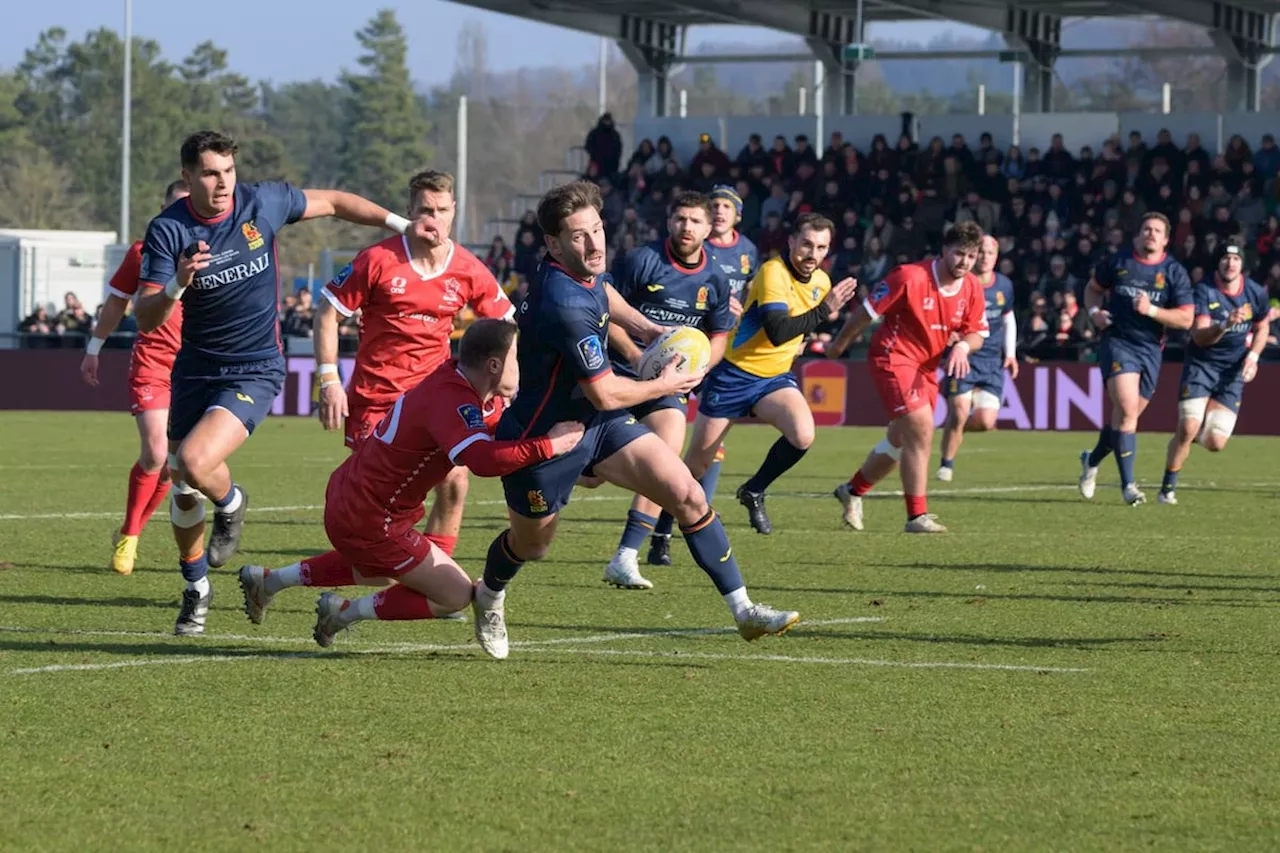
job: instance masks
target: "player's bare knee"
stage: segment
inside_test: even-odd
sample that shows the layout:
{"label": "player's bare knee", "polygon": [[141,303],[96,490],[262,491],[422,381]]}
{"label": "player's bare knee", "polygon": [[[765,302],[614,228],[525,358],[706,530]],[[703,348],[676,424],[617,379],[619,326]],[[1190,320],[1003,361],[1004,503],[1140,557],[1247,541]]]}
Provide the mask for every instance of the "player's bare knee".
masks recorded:
{"label": "player's bare knee", "polygon": [[969,430],[976,432],[982,432],[994,430],[996,427],[996,411],[988,409],[979,409],[972,417],[969,424]]}
{"label": "player's bare knee", "polygon": [[1203,444],[1204,448],[1210,452],[1221,452],[1226,446],[1228,441],[1228,437],[1216,433],[1212,433],[1205,437]]}
{"label": "player's bare knee", "polygon": [[691,473],[674,481],[669,484],[670,493],[663,506],[679,524],[686,526],[695,523],[705,516],[709,509],[705,494],[701,486]]}
{"label": "player's bare knee", "polygon": [[462,466],[454,468],[435,489],[437,497],[442,503],[453,506],[459,505],[465,501],[469,488],[469,481],[468,470]]}
{"label": "player's bare knee", "polygon": [[162,440],[144,443],[141,450],[138,461],[139,467],[148,474],[158,473],[164,468],[168,458],[167,444]]}

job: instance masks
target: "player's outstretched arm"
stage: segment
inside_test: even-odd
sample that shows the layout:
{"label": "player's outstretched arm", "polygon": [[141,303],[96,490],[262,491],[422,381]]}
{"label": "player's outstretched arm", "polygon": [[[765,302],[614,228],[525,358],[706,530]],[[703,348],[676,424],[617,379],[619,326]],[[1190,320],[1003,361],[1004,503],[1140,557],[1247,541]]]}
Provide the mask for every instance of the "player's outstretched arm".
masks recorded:
{"label": "player's outstretched arm", "polygon": [[110,334],[115,331],[126,310],[129,301],[111,293],[103,306],[86,348],[80,367],[82,379],[90,386],[98,386],[98,355]]}
{"label": "player's outstretched arm", "polygon": [[497,441],[485,440],[473,441],[461,450],[450,456],[455,464],[463,465],[478,476],[485,477],[505,476],[530,465],[550,459],[568,452],[578,445],[584,433],[584,425],[579,422],[561,422],[554,425],[546,436],[529,439],[510,441]]}
{"label": "player's outstretched arm", "polygon": [[411,225],[410,220],[358,195],[337,190],[305,189],[303,193],[307,201],[307,206],[299,221],[330,216],[354,223],[374,227],[384,227],[396,233],[404,234]]}
{"label": "player's outstretched arm", "polygon": [[340,318],[337,311],[327,299],[321,299],[313,320],[313,347],[317,365],[317,375],[320,381],[318,416],[323,428],[329,432],[342,427],[343,419],[349,415],[348,402],[338,369],[339,326]]}
{"label": "player's outstretched arm", "polygon": [[863,333],[870,325],[873,319],[864,306],[859,305],[847,320],[835,339],[824,350],[828,358],[838,358],[844,353],[857,337]]}
{"label": "player's outstretched arm", "polygon": [[687,394],[700,383],[705,375],[705,371],[696,374],[679,372],[679,359],[672,359],[656,379],[649,381],[636,381],[608,372],[600,375],[592,380],[581,380],[580,384],[586,397],[598,411],[614,411],[630,408],[641,403],[667,396]]}

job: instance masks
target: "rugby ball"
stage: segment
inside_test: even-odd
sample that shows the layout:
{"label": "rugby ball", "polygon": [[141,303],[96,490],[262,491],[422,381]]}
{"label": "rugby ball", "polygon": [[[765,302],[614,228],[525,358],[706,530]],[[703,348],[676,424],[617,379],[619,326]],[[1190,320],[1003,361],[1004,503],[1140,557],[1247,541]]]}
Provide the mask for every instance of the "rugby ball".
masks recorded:
{"label": "rugby ball", "polygon": [[699,373],[707,369],[710,359],[710,342],[706,335],[698,329],[685,326],[678,326],[670,329],[654,340],[644,351],[638,367],[639,378],[643,381],[654,380],[674,357],[682,360],[683,366],[679,368],[680,372]]}

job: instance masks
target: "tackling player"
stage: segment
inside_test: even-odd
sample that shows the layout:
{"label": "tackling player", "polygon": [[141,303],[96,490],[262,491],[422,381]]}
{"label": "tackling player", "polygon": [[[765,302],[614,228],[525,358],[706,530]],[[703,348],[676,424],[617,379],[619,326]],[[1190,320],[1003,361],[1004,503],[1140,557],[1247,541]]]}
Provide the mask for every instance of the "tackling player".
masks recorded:
{"label": "tackling player", "polygon": [[[329,190],[302,190],[285,183],[237,183],[235,141],[219,133],[204,130],[186,138],[181,148],[181,164],[191,196],[168,207],[150,223],[144,243],[136,315],[140,331],[152,332],[166,321],[180,301],[183,306],[182,343],[172,373],[172,401],[168,427],[170,472],[174,479],[171,513],[183,576],[187,583],[174,631],[180,635],[202,635],[211,596],[207,567],[223,565],[238,549],[248,498],[232,480],[226,461],[268,413],[285,377],[278,304],[279,275],[275,259],[276,233],[289,223],[325,216],[404,232],[411,223],[354,194]],[[204,548],[205,495],[216,505],[207,555]]]}
{"label": "tackling player", "polygon": [[[113,538],[112,570],[122,575],[131,575],[135,564],[140,533],[169,491],[171,482],[167,464],[167,445],[165,432],[170,398],[170,374],[180,343],[181,316],[180,305],[159,329],[135,336],[129,367],[130,408],[141,440],[141,453],[130,472],[124,522]],[[99,354],[106,340],[117,327],[138,287],[143,242],[133,243],[108,285],[109,293],[86,349],[80,368],[83,381],[92,386],[98,386]],[[179,179],[167,187],[162,209],[188,195],[186,184]]]}
{"label": "tackling player", "polygon": [[1175,492],[1178,475],[1194,440],[1211,452],[1222,451],[1231,437],[1240,407],[1244,384],[1255,378],[1259,359],[1269,340],[1269,298],[1265,288],[1242,274],[1243,260],[1240,246],[1228,243],[1220,251],[1214,283],[1202,282],[1194,286],[1195,320],[1182,371],[1178,429],[1168,444],[1166,471],[1158,498],[1159,504],[1177,504]]}
{"label": "tackling player", "polygon": [[826,217],[809,213],[799,216],[785,256],[765,261],[748,289],[742,314],[726,357],[709,375],[703,387],[687,461],[695,476],[708,469],[734,420],[752,415],[782,432],[756,473],[737,492],[737,500],[747,508],[750,523],[757,533],[768,534],[773,530],[765,508],[765,491],[775,480],[801,460],[814,440],[815,428],[813,414],[790,367],[806,334],[834,318],[856,291],[856,281],[848,277],[834,286],[821,266],[829,250],[835,227]]}
{"label": "tackling player", "polygon": [[[483,476],[498,476],[573,450],[583,435],[582,423],[557,423],[542,437],[511,441],[492,441],[492,430],[519,384],[515,325],[483,318],[470,325],[461,340],[458,359],[446,361],[414,388],[400,397],[374,430],[331,475],[326,492],[324,525],[334,551],[271,572],[260,566],[242,566],[239,576],[245,611],[253,623],[261,624],[274,595],[287,587],[391,586],[351,602],[329,591],[318,597],[314,640],[324,648],[331,644],[336,632],[360,620],[414,620],[438,618],[465,608],[472,600],[474,583],[442,548],[416,531],[426,495],[460,464]],[[485,646],[485,651],[503,658],[506,649]]]}
{"label": "tackling player", "polygon": [[1018,376],[1016,320],[1013,311],[1014,292],[1012,282],[1004,275],[994,271],[999,253],[999,242],[990,235],[983,238],[974,272],[984,289],[986,317],[989,327],[989,335],[978,350],[970,353],[970,373],[964,377],[952,377],[947,384],[945,393],[950,404],[941,445],[942,460],[936,476],[939,481],[950,482],[953,478],[954,459],[963,440],[965,430],[982,431],[994,430],[1002,399],[1005,370],[1013,380]]}
{"label": "tackling player", "polygon": [[485,647],[506,650],[507,640],[504,610],[505,589],[526,561],[544,558],[555,536],[558,514],[567,503],[579,476],[585,471],[652,500],[673,513],[696,562],[711,577],[733,615],[741,636],[748,640],[788,630],[800,618],[795,612],[780,612],[750,601],[722,523],[678,454],[629,415],[628,408],[674,394],[686,394],[700,382],[702,374],[679,373],[674,358],[655,380],[641,382],[616,375],[610,368],[605,341],[612,321],[640,340],[651,340],[663,330],[634,309],[601,277],[605,266],[606,238],[599,213],[603,202],[598,188],[591,182],[580,181],[552,188],[539,203],[538,218],[551,257],[539,270],[518,312],[521,388],[511,407],[505,412],[495,434],[500,440],[545,435],[554,422],[572,420],[587,424],[582,442],[572,452],[503,477],[510,526],[490,545],[482,583],[477,586],[474,604],[477,636]]}
{"label": "tackling player", "polygon": [[[735,190],[727,185],[717,185],[710,193],[712,212],[710,236],[704,245],[709,265],[728,280],[730,295],[730,312],[735,319],[741,316],[745,292],[758,266],[758,252],[754,244],[735,229],[741,219],[743,202]],[[647,562],[651,565],[670,565],[670,539],[674,518],[664,510],[660,514],[651,539]],[[710,465],[698,479],[709,503],[713,502],[725,449],[721,446]]]}
{"label": "tackling player", "polygon": [[980,349],[989,333],[983,286],[971,272],[985,235],[973,221],[955,225],[944,234],[941,257],[898,267],[857,308],[826,353],[837,358],[873,320],[884,318],[869,342],[868,366],[890,421],[884,439],[876,445],[850,481],[836,488],[834,495],[842,503],[845,523],[856,530],[863,530],[862,497],[900,463],[907,512],[906,533],[939,533],[947,530],[927,510],[928,469],[938,388],[937,369],[953,335],[959,336],[946,359],[946,375],[962,380],[970,374],[969,353]]}
{"label": "tackling player", "polygon": [[[714,367],[724,355],[727,334],[734,326],[728,281],[712,264],[703,244],[710,232],[712,215],[710,199],[698,193],[684,193],[673,201],[668,222],[669,240],[634,249],[615,262],[612,277],[614,290],[641,314],[661,327],[690,326],[707,333],[711,345],[710,366]],[[632,503],[618,549],[604,571],[604,582],[623,589],[649,589],[654,585],[639,573],[638,549],[647,534],[656,529],[658,505],[638,494]],[[688,397],[671,395],[630,407],[630,414],[664,441],[677,455],[681,453],[685,439]],[[637,379],[635,368],[644,350],[619,324],[609,326],[609,347],[615,352],[611,367],[618,376]]]}
{"label": "tackling player", "polygon": [[[363,440],[398,398],[449,358],[454,317],[468,305],[481,317],[513,319],[515,309],[486,266],[469,251],[448,238],[456,208],[452,175],[427,170],[410,178],[408,215],[421,232],[394,236],[365,249],[321,291],[325,298],[314,320],[315,351],[320,389],[319,420],[327,431],[345,425],[345,443],[352,449]],[[427,537],[451,556],[459,533],[468,483],[466,467],[451,469],[437,489],[425,532]],[[339,322],[359,310],[362,314],[362,327],[349,392],[345,392],[337,369]]]}
{"label": "tackling player", "polygon": [[[1148,213],[1143,217],[1132,247],[1100,260],[1084,293],[1087,310],[1101,334],[1098,361],[1103,371],[1107,393],[1112,406],[1111,423],[1103,425],[1093,452],[1081,452],[1080,494],[1088,500],[1095,496],[1097,468],[1112,450],[1116,451],[1123,498],[1132,507],[1147,500],[1134,481],[1137,423],[1155,391],[1161,364],[1165,328],[1190,329],[1194,319],[1193,297],[1189,277],[1181,264],[1165,254],[1170,232],[1168,219],[1160,213]],[[1102,306],[1108,293],[1107,308]]]}

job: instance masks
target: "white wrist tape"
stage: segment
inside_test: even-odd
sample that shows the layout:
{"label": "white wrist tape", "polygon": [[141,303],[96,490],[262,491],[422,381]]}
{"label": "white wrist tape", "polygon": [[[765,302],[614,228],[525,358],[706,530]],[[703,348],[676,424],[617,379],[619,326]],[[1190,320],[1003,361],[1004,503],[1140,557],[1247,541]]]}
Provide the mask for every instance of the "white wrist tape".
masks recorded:
{"label": "white wrist tape", "polygon": [[1100,306],[1095,305],[1088,308],[1088,316],[1092,317],[1096,314],[1101,310]]}
{"label": "white wrist tape", "polygon": [[1146,316],[1150,318],[1156,318],[1159,308],[1153,304],[1150,304],[1146,310]]}
{"label": "white wrist tape", "polygon": [[322,363],[317,365],[317,373],[322,376],[326,374],[338,374],[339,370],[337,364],[333,363]]}
{"label": "white wrist tape", "polygon": [[86,347],[86,355],[91,356],[97,356],[100,352],[105,344],[105,340],[97,337],[90,337]]}
{"label": "white wrist tape", "polygon": [[966,356],[970,353],[971,348],[967,341],[962,339],[955,344],[954,348],[962,354]]}
{"label": "white wrist tape", "polygon": [[169,298],[175,301],[181,300],[182,296],[185,291],[186,287],[179,285],[176,276],[165,285],[164,291]]}
{"label": "white wrist tape", "polygon": [[385,220],[386,226],[397,233],[405,234],[411,224],[410,220],[404,217],[394,213],[389,213]]}
{"label": "white wrist tape", "polygon": [[337,386],[341,385],[341,380],[335,378],[331,379],[322,380],[319,385],[320,390],[330,386]]}
{"label": "white wrist tape", "polygon": [[1246,355],[1246,360],[1255,363],[1259,362],[1260,355],[1255,351],[1250,350]]}

